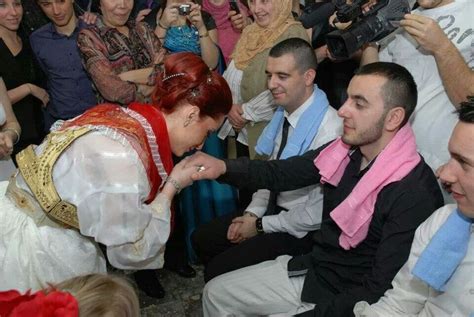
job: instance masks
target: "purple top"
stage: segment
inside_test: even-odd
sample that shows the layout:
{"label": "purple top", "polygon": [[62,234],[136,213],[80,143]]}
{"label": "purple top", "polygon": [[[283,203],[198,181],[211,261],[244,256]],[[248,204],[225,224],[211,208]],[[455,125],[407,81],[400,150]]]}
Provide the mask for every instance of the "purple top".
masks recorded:
{"label": "purple top", "polygon": [[[230,9],[229,3],[227,0],[221,5],[212,4],[210,0],[203,0],[202,4],[203,10],[207,12],[212,16],[215,21],[217,27],[218,39],[218,44],[222,51],[227,65],[228,65],[231,59],[230,55],[232,54],[235,45],[240,37],[241,32],[237,31],[233,28],[229,18],[227,16]],[[242,3],[238,2],[239,7],[242,15],[246,16],[250,16],[249,10]]]}

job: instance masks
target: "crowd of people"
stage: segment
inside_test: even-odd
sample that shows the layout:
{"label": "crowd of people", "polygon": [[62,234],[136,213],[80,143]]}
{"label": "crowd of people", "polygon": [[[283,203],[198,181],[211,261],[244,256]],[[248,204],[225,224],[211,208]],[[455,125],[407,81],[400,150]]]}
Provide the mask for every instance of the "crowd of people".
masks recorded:
{"label": "crowd of people", "polygon": [[[352,23],[337,23],[342,2],[351,7],[353,1],[316,0],[304,3],[297,0],[163,0],[86,0],[0,0],[0,283],[0,316],[61,316],[139,316],[139,301],[130,282],[107,273],[108,266],[134,272],[135,284],[149,296],[160,298],[166,293],[155,272],[164,267],[188,278],[196,275],[188,260],[204,265],[203,314],[207,316],[301,315],[305,316],[473,316],[474,194],[474,4],[473,0],[403,0],[414,9],[391,23],[398,28],[382,41],[366,43],[344,62],[333,56],[325,37],[330,30],[349,31]],[[361,19],[379,5],[379,0],[368,0],[360,8]]]}

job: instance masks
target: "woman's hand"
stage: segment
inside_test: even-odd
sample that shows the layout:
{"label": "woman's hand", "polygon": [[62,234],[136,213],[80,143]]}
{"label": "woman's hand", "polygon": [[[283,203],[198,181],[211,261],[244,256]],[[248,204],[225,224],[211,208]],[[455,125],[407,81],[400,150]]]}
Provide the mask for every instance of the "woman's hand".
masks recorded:
{"label": "woman's hand", "polygon": [[13,149],[13,141],[11,136],[5,132],[0,132],[0,159],[2,159],[8,156],[12,153]]}
{"label": "woman's hand", "polygon": [[43,107],[46,107],[50,99],[49,100],[49,95],[46,90],[37,86],[33,84],[27,84],[30,91],[30,94],[39,99],[42,103]]}
{"label": "woman's hand", "polygon": [[95,24],[97,20],[97,15],[94,13],[86,11],[80,18],[81,19],[88,25],[95,25]]}
{"label": "woman's hand", "polygon": [[168,177],[165,184],[162,189],[161,193],[165,195],[170,201],[174,196],[174,195],[184,188],[192,184],[193,182],[192,175],[197,172],[197,167],[190,165],[185,165],[188,158],[184,158],[181,162],[174,166],[173,170]]}
{"label": "woman's hand", "polygon": [[207,31],[206,27],[205,27],[201,12],[201,7],[199,4],[193,3],[187,3],[191,5],[190,12],[188,16],[187,17],[190,22],[197,28],[200,33],[202,32],[203,33]]}
{"label": "woman's hand", "polygon": [[151,9],[150,9],[146,8],[148,9],[143,9],[139,11],[135,19],[136,22],[142,22],[145,18],[151,11]]}
{"label": "woman's hand", "polygon": [[251,23],[250,18],[241,14],[242,13],[237,13],[236,11],[230,10],[228,13],[228,18],[229,18],[233,28],[238,31],[241,32],[245,27]]}
{"label": "woman's hand", "polygon": [[169,28],[170,26],[178,20],[179,15],[178,10],[179,4],[173,3],[168,2],[168,3],[166,7],[163,11],[157,23],[158,26],[165,29]]}
{"label": "woman's hand", "polygon": [[170,177],[171,177],[177,181],[181,187],[181,188],[185,188],[193,183],[192,175],[197,172],[197,167],[195,166],[187,165],[186,162],[188,159],[187,157],[183,159],[176,165],[175,165],[170,175]]}

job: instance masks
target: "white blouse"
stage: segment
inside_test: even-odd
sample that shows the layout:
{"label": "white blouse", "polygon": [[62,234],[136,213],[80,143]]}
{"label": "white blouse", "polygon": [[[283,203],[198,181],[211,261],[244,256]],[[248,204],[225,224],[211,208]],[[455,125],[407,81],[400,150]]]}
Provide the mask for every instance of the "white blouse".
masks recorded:
{"label": "white blouse", "polygon": [[[154,269],[162,267],[163,261],[164,246],[170,234],[170,213],[168,200],[161,194],[150,205],[143,203],[151,190],[143,164],[134,148],[124,136],[113,130],[105,128],[98,131],[91,132],[77,139],[62,154],[53,168],[53,179],[57,190],[61,198],[77,206],[81,234],[91,238],[106,246],[108,259],[113,266],[122,269]],[[31,192],[19,174],[17,185],[25,190]],[[43,144],[36,148],[36,154],[42,153]]]}

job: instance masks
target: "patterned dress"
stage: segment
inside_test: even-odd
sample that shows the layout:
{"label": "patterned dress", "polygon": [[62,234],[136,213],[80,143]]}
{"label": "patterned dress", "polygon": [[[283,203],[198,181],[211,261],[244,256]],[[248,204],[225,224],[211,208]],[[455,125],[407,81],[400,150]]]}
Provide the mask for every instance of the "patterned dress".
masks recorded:
{"label": "patterned dress", "polygon": [[[125,105],[133,101],[148,102],[148,98],[139,91],[137,85],[133,83],[121,80],[119,74],[125,72],[154,66],[154,61],[161,49],[161,45],[158,39],[150,28],[144,23],[136,23],[130,20],[127,24],[129,31],[128,37],[121,33],[116,29],[105,25],[100,18],[95,25],[81,31],[78,37],[78,44],[86,71],[90,74],[98,94],[99,103],[106,101],[113,102]],[[153,78],[150,78],[149,84],[153,84]]]}

